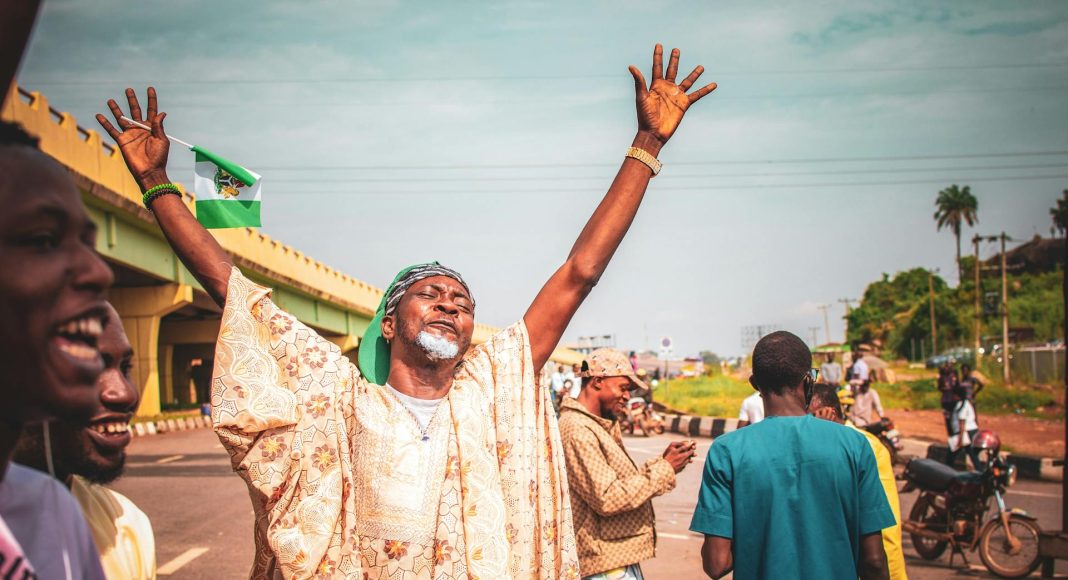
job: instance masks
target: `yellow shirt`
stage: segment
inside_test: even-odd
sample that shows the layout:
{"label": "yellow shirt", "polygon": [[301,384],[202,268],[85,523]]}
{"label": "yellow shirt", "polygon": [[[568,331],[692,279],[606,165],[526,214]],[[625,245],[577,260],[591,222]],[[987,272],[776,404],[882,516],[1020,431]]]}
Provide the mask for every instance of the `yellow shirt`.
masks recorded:
{"label": "yellow shirt", "polygon": [[549,393],[538,384],[525,325],[521,321],[472,349],[457,368],[452,387],[424,428],[388,387],[369,383],[337,347],[273,303],[267,289],[252,283],[233,268],[216,351],[212,397],[215,429],[230,454],[233,468],[248,484],[256,517],[256,556],[250,577],[327,578],[426,580],[443,578],[492,580],[527,579],[578,580],[579,572],[562,447]]}
{"label": "yellow shirt", "polygon": [[848,422],[847,424],[865,436],[875,455],[880,479],[895,519],[897,525],[882,530],[883,545],[887,556],[890,580],[907,580],[907,574],[902,547],[900,504],[890,453],[877,437],[864,429],[860,429]]}
{"label": "yellow shirt", "polygon": [[71,492],[81,507],[94,541],[100,553],[101,563],[108,580],[139,580],[156,578],[156,562],[154,536],[151,524],[146,515],[127,498],[121,494],[103,486],[90,483],[78,476],[73,476]]}

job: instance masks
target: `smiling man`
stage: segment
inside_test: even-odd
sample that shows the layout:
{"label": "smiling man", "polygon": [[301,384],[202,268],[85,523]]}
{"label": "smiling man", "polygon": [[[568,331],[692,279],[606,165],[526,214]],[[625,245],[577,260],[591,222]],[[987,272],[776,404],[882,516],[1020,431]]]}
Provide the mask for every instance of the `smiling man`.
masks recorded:
{"label": "smiling man", "polygon": [[37,149],[35,140],[15,125],[0,121],[0,261],[0,366],[5,369],[0,382],[4,402],[0,409],[0,573],[13,578],[35,573],[41,578],[103,578],[97,552],[76,502],[62,486],[45,474],[8,462],[24,425],[53,419],[85,421],[94,409],[95,383],[104,366],[97,342],[106,324],[105,292],[113,280],[112,273],[94,249],[96,229],[86,213],[73,180],[63,167]]}
{"label": "smiling man", "polygon": [[650,179],[661,167],[656,158],[691,104],[714,89],[714,84],[686,94],[703,70],[700,66],[676,85],[679,53],[673,50],[665,75],[660,45],[655,50],[651,87],[633,66],[639,127],[616,178],[560,268],[551,276],[520,321],[470,350],[476,301],[460,274],[433,262],[405,268],[390,285],[360,345],[357,367],[339,349],[275,305],[268,290],[246,279],[207,231],[193,217],[165,173],[168,145],[152,87],[144,120],[133,90],[126,91],[131,117],[152,127],[150,132],[123,121],[117,103],[108,102],[119,129],[100,114],[98,120],[119,145],[132,174],[146,193],[145,199],[175,251],[224,311],[215,360],[212,398],[214,423],[236,470],[248,483],[256,515],[257,554],[251,576],[435,579],[579,578],[579,571],[560,441],[551,404],[537,377],[581,303],[597,283],[634,218]]}
{"label": "smiling man", "polygon": [[652,499],[674,489],[677,475],[692,461],[696,444],[692,441],[677,441],[668,445],[661,457],[650,459],[639,468],[625,450],[618,418],[620,413],[625,413],[630,390],[648,389],[634,372],[627,358],[621,352],[606,348],[593,351],[584,362],[581,374],[584,383],[578,399],[565,399],[560,413],[560,429],[573,504],[574,524],[582,574],[586,580],[642,580],[640,561],[655,556],[656,536]]}
{"label": "smiling man", "polygon": [[55,422],[48,425],[49,435],[46,440],[43,424],[27,427],[16,452],[15,461],[42,471],[49,471],[46,444],[50,445],[53,476],[68,486],[81,507],[100,553],[101,563],[109,580],[140,580],[154,578],[156,565],[154,535],[148,517],[125,496],[104,486],[118,478],[124,471],[127,447],[131,440],[129,423],[140,401],[140,394],[130,379],[133,351],[117,312],[109,304],[107,325],[98,342],[105,368],[96,383],[96,408],[88,423]]}

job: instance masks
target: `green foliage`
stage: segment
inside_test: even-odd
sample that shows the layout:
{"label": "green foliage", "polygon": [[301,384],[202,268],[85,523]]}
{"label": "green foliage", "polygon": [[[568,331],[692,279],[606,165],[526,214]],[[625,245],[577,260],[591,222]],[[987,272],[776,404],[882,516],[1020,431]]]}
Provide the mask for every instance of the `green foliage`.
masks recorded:
{"label": "green foliage", "polygon": [[721,366],[721,358],[713,352],[709,351],[701,351],[699,355],[703,362],[704,366],[704,371],[706,375],[712,375],[719,374]]}
{"label": "green foliage", "polygon": [[[871,283],[865,291],[860,304],[847,318],[848,328],[847,339],[868,342],[878,339],[889,352],[903,358],[911,357],[912,341],[925,341],[926,351],[930,356],[930,298],[927,285],[927,271],[919,268],[899,273],[892,278],[884,274],[883,280]],[[1038,274],[1008,275],[1010,323],[1015,327],[1033,327],[1037,341],[1063,338],[1064,305],[1062,287],[1062,269]],[[936,324],[940,353],[953,346],[970,346],[974,343],[975,285],[972,277],[965,277],[959,287],[951,288],[936,275],[933,279]],[[1000,313],[981,318],[981,334],[985,336],[1001,336]],[[981,279],[980,300],[987,291],[1001,291],[1000,278],[987,273]],[[973,266],[974,259],[966,258],[963,262],[969,271]]]}
{"label": "green foliage", "polygon": [[1068,190],[1063,190],[1063,197],[1056,202],[1056,206],[1050,209],[1050,213],[1055,227],[1061,234],[1062,236],[1068,234]]}
{"label": "green foliage", "polygon": [[940,409],[941,393],[937,390],[936,378],[926,378],[892,384],[877,384],[876,388],[880,394],[880,398],[885,408],[920,410],[929,410]]}

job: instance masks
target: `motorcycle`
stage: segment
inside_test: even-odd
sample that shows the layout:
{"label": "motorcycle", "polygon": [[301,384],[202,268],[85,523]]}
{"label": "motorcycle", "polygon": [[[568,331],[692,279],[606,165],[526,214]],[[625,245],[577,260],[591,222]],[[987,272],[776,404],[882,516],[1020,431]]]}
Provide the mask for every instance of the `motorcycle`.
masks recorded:
{"label": "motorcycle", "polygon": [[[927,459],[915,459],[909,462],[904,473],[905,485],[901,493],[919,490],[920,494],[907,519],[902,524],[902,531],[910,535],[914,547],[921,557],[928,560],[938,559],[948,547],[952,548],[950,566],[958,552],[967,566],[966,551],[978,551],[983,564],[995,575],[1006,578],[1019,578],[1031,574],[1040,564],[1038,543],[1041,532],[1035,518],[1023,510],[1006,508],[1004,497],[1005,490],[1016,482],[1016,467],[1005,463],[998,454],[1000,442],[995,432],[983,430],[976,435],[973,447],[988,454],[980,472],[960,472],[942,463]],[[988,518],[992,497],[996,512]]]}
{"label": "motorcycle", "polygon": [[900,440],[900,435],[891,419],[885,417],[877,421],[863,427],[863,429],[876,436],[889,452],[891,457],[892,464],[897,464],[899,460],[898,454],[904,447]]}
{"label": "motorcycle", "polygon": [[626,404],[624,412],[620,420],[621,428],[624,432],[633,435],[636,427],[641,429],[643,436],[648,437],[651,431],[661,435],[665,430],[664,421],[656,411],[641,397],[633,397]]}

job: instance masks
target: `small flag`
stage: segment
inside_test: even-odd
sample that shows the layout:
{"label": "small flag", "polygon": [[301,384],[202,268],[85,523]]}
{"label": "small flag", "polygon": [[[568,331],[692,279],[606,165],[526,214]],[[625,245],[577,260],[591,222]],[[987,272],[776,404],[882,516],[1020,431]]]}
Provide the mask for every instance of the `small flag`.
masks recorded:
{"label": "small flag", "polygon": [[196,216],[199,222],[207,228],[260,227],[261,176],[235,163],[197,146],[192,146],[196,157],[195,168]]}

